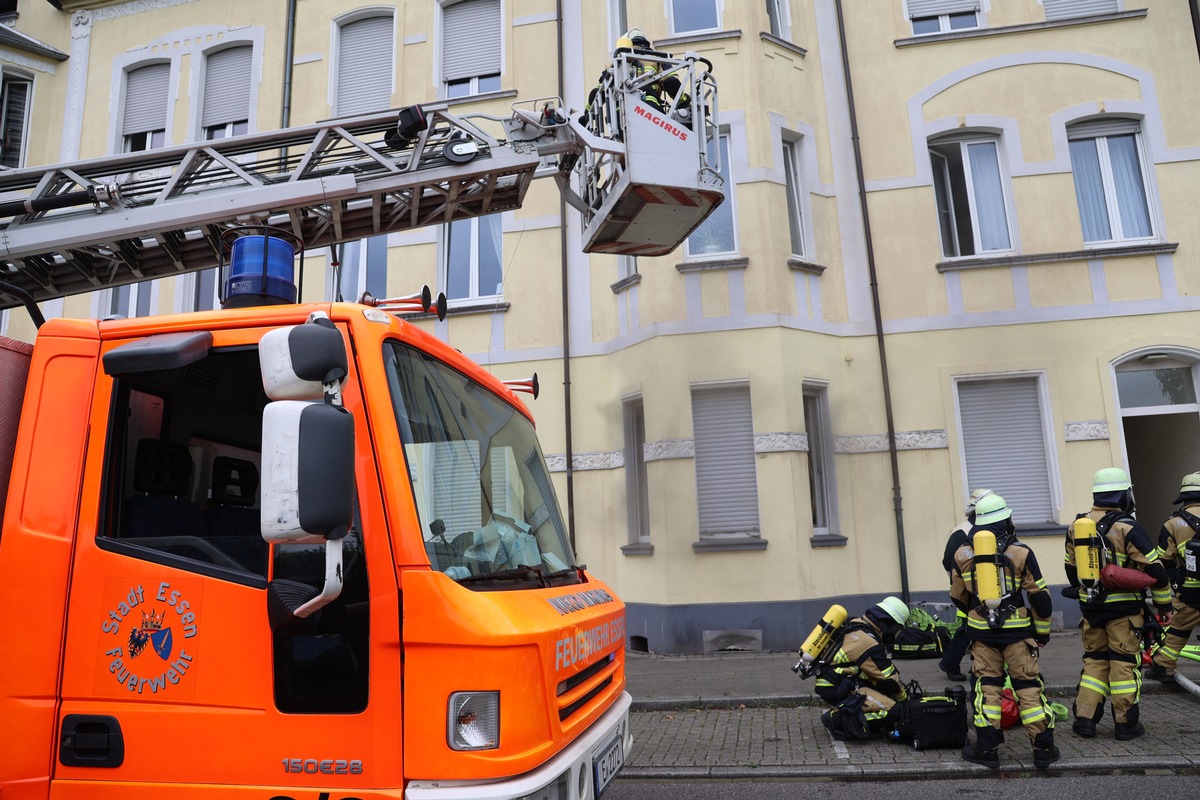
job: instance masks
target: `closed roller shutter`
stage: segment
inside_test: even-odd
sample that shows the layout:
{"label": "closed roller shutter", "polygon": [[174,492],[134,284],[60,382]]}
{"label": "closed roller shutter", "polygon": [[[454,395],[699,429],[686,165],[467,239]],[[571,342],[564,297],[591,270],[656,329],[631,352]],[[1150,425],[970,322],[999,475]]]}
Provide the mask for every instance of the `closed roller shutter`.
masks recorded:
{"label": "closed roller shutter", "polygon": [[442,76],[444,81],[449,81],[501,73],[501,15],[500,0],[463,0],[445,7],[443,13],[443,47]]}
{"label": "closed roller shutter", "polygon": [[701,535],[710,534],[745,532],[759,533],[759,518],[750,390],[748,386],[693,389],[692,404],[700,531]]}
{"label": "closed roller shutter", "polygon": [[339,43],[335,116],[341,117],[383,110],[391,108],[392,80],[394,68],[393,51],[393,17],[389,15],[358,20],[341,26],[339,34]]}
{"label": "closed roller shutter", "polygon": [[240,46],[213,53],[207,57],[201,125],[207,127],[248,120],[250,107],[252,46]]}
{"label": "closed roller shutter", "polygon": [[124,110],[122,121],[122,131],[123,135],[159,130],[165,130],[170,69],[169,64],[163,63],[141,67],[127,72]]}
{"label": "closed roller shutter", "polygon": [[909,18],[921,18],[949,14],[974,12],[980,9],[980,0],[907,0]]}
{"label": "closed roller shutter", "polygon": [[1096,14],[1113,13],[1118,11],[1118,0],[1043,0],[1044,7],[1047,20],[1055,20]]}

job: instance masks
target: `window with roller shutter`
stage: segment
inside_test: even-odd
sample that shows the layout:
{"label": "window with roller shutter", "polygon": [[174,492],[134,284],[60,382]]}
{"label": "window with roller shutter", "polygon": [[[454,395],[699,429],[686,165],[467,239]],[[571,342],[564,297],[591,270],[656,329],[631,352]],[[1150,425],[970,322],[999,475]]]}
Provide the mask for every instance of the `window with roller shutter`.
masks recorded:
{"label": "window with roller shutter", "polygon": [[1042,0],[1047,21],[1099,14],[1114,13],[1120,10],[1119,5],[1119,0]]}
{"label": "window with roller shutter", "polygon": [[123,152],[136,152],[164,146],[166,126],[170,71],[170,64],[165,62],[146,65],[127,71],[122,121]]}
{"label": "window with roller shutter", "polygon": [[694,386],[692,392],[693,433],[700,533],[701,537],[736,534],[758,537],[760,532],[750,388],[744,385]]}
{"label": "window with roller shutter", "polygon": [[208,53],[205,58],[204,86],[202,95],[201,126],[206,140],[213,140],[248,133],[249,127],[252,81],[252,60],[253,46],[242,45]]}
{"label": "window with roller shutter", "polygon": [[334,117],[347,117],[391,108],[394,83],[394,18],[390,13],[345,21],[338,26],[334,83],[335,87]]}
{"label": "window with roller shutter", "polygon": [[912,25],[914,35],[923,35],[941,33],[980,27],[980,0],[907,0],[907,13]]}
{"label": "window with roller shutter", "polygon": [[499,90],[502,67],[502,13],[501,0],[461,0],[441,5],[441,75],[444,97],[450,99]]}

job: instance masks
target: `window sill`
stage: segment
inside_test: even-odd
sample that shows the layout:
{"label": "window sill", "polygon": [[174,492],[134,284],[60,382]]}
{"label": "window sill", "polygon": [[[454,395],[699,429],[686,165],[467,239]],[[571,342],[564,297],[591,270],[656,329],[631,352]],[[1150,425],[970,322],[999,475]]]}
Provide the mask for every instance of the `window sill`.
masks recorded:
{"label": "window sill", "polygon": [[757,551],[767,549],[768,541],[755,535],[746,534],[742,536],[724,538],[704,538],[692,543],[693,552],[700,553],[747,551]]}
{"label": "window sill", "polygon": [[443,98],[424,107],[429,110],[441,110],[453,106],[499,99],[516,97],[519,93],[515,90],[499,90],[452,98]]}
{"label": "window sill", "polygon": [[625,277],[610,285],[610,288],[614,294],[618,294],[641,282],[641,276],[638,272]]}
{"label": "window sill", "polygon": [[[456,305],[452,305],[447,308],[447,316],[478,314],[497,312],[503,313],[510,309],[511,303],[500,300],[489,302],[467,302]],[[423,316],[437,316],[433,313],[420,315]]]}
{"label": "window sill", "polygon": [[1037,524],[1015,524],[1016,534],[1018,538],[1031,537],[1063,537],[1067,530],[1067,526],[1054,523],[1041,523]]}
{"label": "window sill", "polygon": [[811,262],[793,257],[787,260],[787,266],[791,269],[795,271],[803,272],[819,276],[823,274],[827,267]]}
{"label": "window sill", "polygon": [[1146,9],[1134,10],[1114,13],[1082,16],[1073,18],[990,28],[981,28],[934,34],[928,34],[893,40],[896,48],[942,42],[981,38],[1083,25],[1142,18],[1148,14]]}
{"label": "window sill", "polygon": [[775,45],[783,49],[793,53],[803,58],[807,56],[807,50],[770,33],[764,31],[759,34],[761,40]]}
{"label": "window sill", "polygon": [[686,44],[703,43],[731,39],[741,39],[741,29],[733,30],[715,31],[693,34],[682,34],[655,41],[653,45],[655,50],[664,50],[670,47]]}
{"label": "window sill", "polygon": [[716,258],[703,260],[699,259],[686,261],[676,264],[676,269],[681,273],[698,272],[714,270],[744,269],[748,267],[749,261],[748,257],[728,256],[721,256]]}
{"label": "window sill", "polygon": [[628,556],[644,556],[653,555],[654,551],[654,545],[650,543],[630,543],[632,544],[622,545],[620,549],[623,555]]}
{"label": "window sill", "polygon": [[815,535],[810,538],[810,546],[815,549],[820,548],[843,547],[848,544],[848,538],[838,534],[824,534],[820,535]]}
{"label": "window sill", "polygon": [[980,258],[972,257],[939,262],[935,265],[939,272],[947,272],[999,266],[1024,266],[1043,263],[1052,263],[1070,261],[1084,261],[1099,258],[1107,258],[1175,253],[1179,243],[1160,243],[1093,247],[1079,250],[1047,253]]}

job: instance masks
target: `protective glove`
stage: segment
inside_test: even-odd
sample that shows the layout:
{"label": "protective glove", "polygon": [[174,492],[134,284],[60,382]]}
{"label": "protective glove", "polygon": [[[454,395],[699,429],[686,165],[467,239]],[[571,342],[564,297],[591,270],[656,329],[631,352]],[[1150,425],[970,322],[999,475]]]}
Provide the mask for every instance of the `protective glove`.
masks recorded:
{"label": "protective glove", "polygon": [[1050,638],[1049,633],[1042,634],[1038,633],[1034,635],[1034,639],[1036,643],[1039,647],[1043,647],[1048,645]]}

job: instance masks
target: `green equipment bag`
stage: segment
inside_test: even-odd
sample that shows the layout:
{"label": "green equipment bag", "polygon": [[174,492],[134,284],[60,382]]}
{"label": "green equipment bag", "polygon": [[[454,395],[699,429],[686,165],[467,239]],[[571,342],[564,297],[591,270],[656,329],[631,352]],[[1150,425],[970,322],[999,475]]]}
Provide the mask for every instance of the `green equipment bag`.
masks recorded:
{"label": "green equipment bag", "polygon": [[909,618],[904,628],[897,632],[891,647],[891,654],[894,659],[913,659],[941,657],[956,629],[958,623],[950,625],[938,619],[919,606],[910,606]]}

